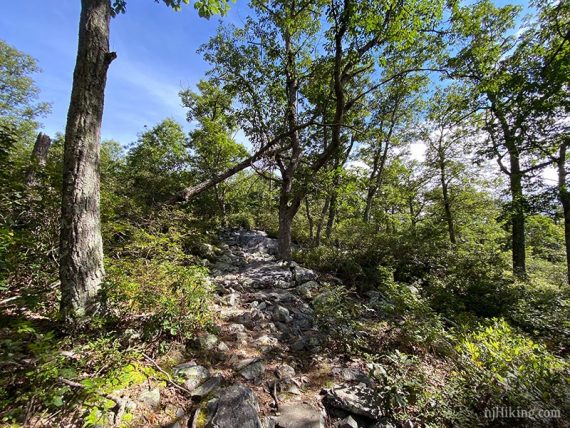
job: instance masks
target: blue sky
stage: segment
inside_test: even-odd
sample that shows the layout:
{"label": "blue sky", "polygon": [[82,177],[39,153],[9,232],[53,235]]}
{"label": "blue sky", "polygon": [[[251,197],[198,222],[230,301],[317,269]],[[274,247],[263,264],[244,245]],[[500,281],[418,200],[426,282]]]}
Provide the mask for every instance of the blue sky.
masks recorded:
{"label": "blue sky", "polygon": [[[220,20],[219,16],[208,20],[200,18],[192,6],[187,6],[179,13],[151,0],[129,0],[126,14],[114,18],[111,23],[111,49],[117,52],[118,57],[111,65],[108,77],[102,135],[103,139],[115,139],[125,145],[134,141],[144,125],[152,126],[167,117],[172,117],[189,129],[178,95],[179,90],[194,86],[204,75],[208,66],[195,51],[214,34]],[[41,91],[41,101],[52,102],[52,113],[42,120],[45,132],[51,135],[64,131],[72,81],[72,75],[75,61],[80,4],[80,0],[22,0],[3,2],[0,18],[0,38],[13,46],[37,59],[42,72],[34,76]],[[226,17],[222,18],[223,22],[241,24],[248,13],[246,2],[238,0]]]}

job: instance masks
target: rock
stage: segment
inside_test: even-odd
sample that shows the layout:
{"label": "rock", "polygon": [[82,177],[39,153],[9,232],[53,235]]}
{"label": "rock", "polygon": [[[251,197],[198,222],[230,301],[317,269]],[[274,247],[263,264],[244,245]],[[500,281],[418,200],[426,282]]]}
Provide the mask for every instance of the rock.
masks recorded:
{"label": "rock", "polygon": [[309,342],[307,338],[303,337],[302,337],[293,342],[290,346],[291,350],[296,352],[304,350],[308,346]]}
{"label": "rock", "polygon": [[221,376],[215,376],[210,378],[196,389],[192,391],[192,397],[196,397],[201,398],[217,390],[220,386],[223,379]]}
{"label": "rock", "polygon": [[356,368],[337,368],[332,369],[331,373],[336,377],[341,379],[345,381],[363,383],[364,383],[370,386],[371,382],[367,375],[360,370]]}
{"label": "rock", "polygon": [[205,350],[210,351],[215,349],[217,342],[218,344],[218,337],[212,334],[206,334],[204,335],[199,337],[198,341],[201,350]]}
{"label": "rock", "polygon": [[349,414],[349,416],[342,420],[338,422],[337,427],[338,428],[359,428],[357,423]]}
{"label": "rock", "polygon": [[280,415],[275,419],[276,423],[276,427],[285,428],[325,428],[324,419],[320,411],[315,409],[308,405],[296,402],[292,402],[288,403],[284,403],[279,406]]}
{"label": "rock", "polygon": [[319,289],[319,284],[315,281],[308,281],[298,286],[295,290],[299,296],[309,299],[312,298],[314,292]]}
{"label": "rock", "polygon": [[398,427],[398,423],[394,420],[390,418],[386,417],[382,418],[371,426],[370,428],[396,428]]}
{"label": "rock", "polygon": [[360,384],[355,386],[347,386],[335,387],[326,391],[325,396],[323,401],[326,406],[344,410],[350,413],[367,417],[376,420],[382,416],[382,402],[380,397],[370,388],[364,384]]}
{"label": "rock", "polygon": [[325,303],[325,302],[331,298],[332,294],[332,292],[330,291],[324,291],[316,296],[313,300],[313,305],[317,305]]}
{"label": "rock", "polygon": [[223,303],[228,306],[231,307],[235,307],[239,299],[239,294],[235,292],[231,292],[230,294],[226,295],[223,299]]}
{"label": "rock", "polygon": [[296,373],[294,368],[286,364],[282,364],[277,367],[275,371],[278,378],[281,379],[288,379],[294,377]]}
{"label": "rock", "polygon": [[245,326],[241,324],[233,323],[228,325],[228,329],[229,333],[234,334],[241,332],[245,332]]}
{"label": "rock", "polygon": [[155,388],[151,390],[144,391],[139,395],[138,399],[141,404],[145,407],[152,409],[157,409],[160,405],[160,399],[161,397],[159,388]]}
{"label": "rock", "polygon": [[276,305],[273,311],[273,318],[275,321],[286,322],[290,319],[289,310],[286,308],[282,306],[278,305]]}
{"label": "rock", "polygon": [[251,381],[258,380],[264,375],[265,367],[261,360],[258,359],[253,362],[244,366],[239,369],[240,374],[246,379]]}
{"label": "rock", "polygon": [[307,282],[317,280],[318,276],[315,272],[309,269],[298,266],[297,266],[293,268],[294,274],[293,274],[295,282],[298,284],[302,284]]}
{"label": "rock", "polygon": [[258,415],[259,407],[257,399],[252,390],[244,386],[236,384],[222,390],[219,395],[219,399],[213,404],[208,406],[205,428],[262,428],[261,422]]}
{"label": "rock", "polygon": [[274,337],[273,337],[266,335],[262,335],[255,340],[255,343],[263,347],[270,347],[277,346],[278,344],[278,340]]}
{"label": "rock", "polygon": [[189,366],[184,365],[180,365],[173,368],[175,374],[183,377],[186,379],[184,383],[185,388],[191,391],[200,385],[210,377],[210,373],[209,370],[202,366],[197,365]]}

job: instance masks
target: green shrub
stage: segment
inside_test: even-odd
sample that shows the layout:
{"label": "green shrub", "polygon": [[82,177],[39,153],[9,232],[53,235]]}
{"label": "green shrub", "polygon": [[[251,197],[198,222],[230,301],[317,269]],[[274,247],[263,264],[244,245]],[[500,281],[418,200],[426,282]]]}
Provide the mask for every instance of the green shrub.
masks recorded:
{"label": "green shrub", "polygon": [[108,304],[122,318],[128,318],[136,314],[144,314],[146,333],[152,335],[164,335],[182,338],[192,337],[195,332],[208,326],[212,320],[211,305],[213,289],[207,278],[207,269],[196,266],[181,266],[168,261],[138,259],[133,261],[129,260],[110,261],[107,268],[108,274],[105,286],[105,292]]}
{"label": "green shrub", "polygon": [[357,321],[361,310],[360,306],[351,297],[349,292],[343,286],[333,286],[328,290],[316,296],[313,302],[315,319],[320,331],[325,334],[330,346],[337,347],[346,352],[358,352],[361,342],[361,324]]}
{"label": "green shrub", "polygon": [[454,404],[469,409],[475,416],[482,417],[485,409],[504,406],[525,409],[559,409],[562,414],[567,414],[570,409],[570,367],[568,363],[548,352],[545,347],[514,331],[504,320],[495,319],[488,325],[482,325],[473,332],[462,335],[456,348],[459,354],[458,369],[451,380],[450,389],[461,391],[459,401]]}
{"label": "green shrub", "polygon": [[245,212],[238,212],[240,213],[230,214],[227,218],[227,223],[230,228],[240,228],[248,230],[253,230],[256,226],[255,220],[252,214]]}

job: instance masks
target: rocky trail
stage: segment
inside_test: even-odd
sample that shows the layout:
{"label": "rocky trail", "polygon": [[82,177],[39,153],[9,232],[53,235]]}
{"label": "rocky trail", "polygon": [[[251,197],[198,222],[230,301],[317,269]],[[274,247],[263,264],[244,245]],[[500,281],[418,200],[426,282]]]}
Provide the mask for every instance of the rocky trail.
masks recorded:
{"label": "rocky trail", "polygon": [[[304,428],[338,427],[343,428],[370,427],[378,428],[397,426],[387,418],[382,417],[381,406],[371,387],[374,381],[366,374],[371,370],[363,361],[342,359],[324,346],[324,337],[315,324],[313,306],[334,278],[321,278],[317,273],[293,263],[289,264],[276,259],[274,255],[278,243],[261,232],[240,231],[224,234],[222,247],[212,268],[212,280],[217,290],[215,312],[219,314],[217,323],[218,333],[200,335],[193,347],[199,351],[195,359],[173,367],[172,373],[191,395],[196,405],[191,410],[177,409],[175,419],[165,426],[176,428],[186,427],[251,428],[261,427]],[[154,401],[160,401],[160,391],[147,391],[147,395],[155,393]]]}

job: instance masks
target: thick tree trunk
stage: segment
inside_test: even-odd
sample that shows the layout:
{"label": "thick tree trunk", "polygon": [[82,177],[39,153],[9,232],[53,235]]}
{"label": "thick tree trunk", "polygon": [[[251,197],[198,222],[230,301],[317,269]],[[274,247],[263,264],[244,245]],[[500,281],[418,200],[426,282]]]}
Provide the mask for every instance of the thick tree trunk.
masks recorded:
{"label": "thick tree trunk", "polygon": [[558,167],[558,180],[559,198],[561,202],[563,210],[564,220],[565,242],[566,255],[567,273],[567,280],[570,285],[570,193],[567,182],[566,159],[566,153],[567,147],[566,143],[563,143],[560,148],[559,157],[557,161]]}
{"label": "thick tree trunk", "polygon": [[67,323],[80,323],[96,312],[99,306],[99,292],[104,273],[102,240],[100,228],[100,184],[99,180],[100,132],[103,113],[105,88],[108,67],[117,54],[109,52],[109,29],[111,14],[110,0],[82,0],[82,5],[79,29],[79,42],[70,105],[68,113],[65,137],[62,207],[62,219],[60,245],[61,315]]}
{"label": "thick tree trunk", "polygon": [[525,232],[525,201],[522,184],[522,175],[519,158],[516,152],[512,151],[509,153],[510,159],[510,189],[512,202],[511,215],[512,237],[512,254],[513,272],[517,277],[526,278],[526,255]]}
{"label": "thick tree trunk", "polygon": [[51,143],[51,138],[47,135],[41,132],[40,132],[37,137],[31,156],[31,166],[26,178],[26,183],[28,187],[36,185],[38,181],[37,173],[45,167],[47,163],[48,154]]}

